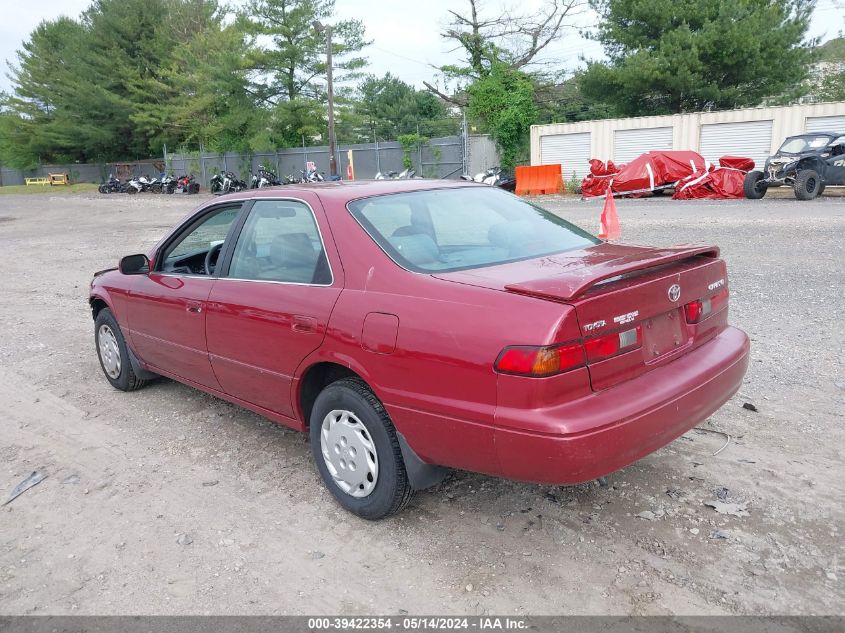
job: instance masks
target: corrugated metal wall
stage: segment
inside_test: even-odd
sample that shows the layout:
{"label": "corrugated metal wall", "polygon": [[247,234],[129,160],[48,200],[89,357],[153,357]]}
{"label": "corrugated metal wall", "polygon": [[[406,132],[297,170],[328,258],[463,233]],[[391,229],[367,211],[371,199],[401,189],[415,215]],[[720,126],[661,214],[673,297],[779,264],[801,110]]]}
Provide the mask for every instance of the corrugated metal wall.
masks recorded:
{"label": "corrugated metal wall", "polygon": [[[726,111],[590,121],[531,126],[531,161],[533,165],[543,164],[544,160],[541,149],[543,136],[557,136],[556,143],[565,143],[565,136],[584,134],[590,134],[590,158],[609,159],[624,162],[615,156],[617,132],[624,136],[626,130],[653,130],[663,128],[672,128],[671,149],[701,151],[702,145],[702,127],[708,125],[767,121],[771,122],[769,145],[767,151],[760,150],[761,145],[765,145],[765,138],[749,140],[746,151],[738,153],[746,156],[748,151],[769,154],[776,150],[786,136],[802,133],[822,118],[828,118],[825,127],[830,126],[831,117],[845,117],[845,102],[828,103],[774,107],[749,108]],[[579,173],[586,173],[588,165],[584,159],[580,165],[571,165],[572,169]],[[642,146],[640,153],[655,148]]]}
{"label": "corrugated metal wall", "polygon": [[701,125],[699,153],[712,163],[717,163],[720,157],[727,155],[748,157],[753,159],[757,167],[761,168],[769,155],[772,144],[772,120],[726,123],[714,123]]}
{"label": "corrugated metal wall", "polygon": [[806,121],[806,131],[811,132],[830,131],[839,132],[845,135],[845,115],[841,116],[809,117]]}
{"label": "corrugated metal wall", "polygon": [[583,178],[589,170],[583,166],[590,160],[591,141],[589,132],[560,135],[548,135],[541,138],[540,150],[542,164],[561,164],[562,173],[565,181],[575,176]]}
{"label": "corrugated metal wall", "polygon": [[672,149],[673,133],[673,127],[661,127],[657,128],[630,129],[626,130],[614,130],[614,144],[613,159],[617,164],[628,162],[645,152],[655,150],[663,151]]}

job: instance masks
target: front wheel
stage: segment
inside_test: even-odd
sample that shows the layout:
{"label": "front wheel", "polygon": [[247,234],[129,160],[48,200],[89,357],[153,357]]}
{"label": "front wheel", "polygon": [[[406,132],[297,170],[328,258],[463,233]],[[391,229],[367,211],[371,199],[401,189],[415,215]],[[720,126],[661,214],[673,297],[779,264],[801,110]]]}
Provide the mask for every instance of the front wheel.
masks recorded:
{"label": "front wheel", "polygon": [[745,197],[749,199],[762,199],[766,193],[768,186],[764,179],[764,174],[758,170],[747,172],[744,179],[743,188]]}
{"label": "front wheel", "polygon": [[151,184],[150,191],[153,193],[157,194],[161,194],[162,192],[162,186],[160,183],[156,183],[152,185]]}
{"label": "front wheel", "polygon": [[815,170],[801,170],[797,175],[794,182],[794,190],[796,198],[800,200],[810,200],[820,195],[822,185],[820,177]]}
{"label": "front wheel", "polygon": [[95,340],[99,361],[105,377],[114,388],[124,391],[132,391],[142,387],[149,381],[138,378],[133,369],[126,343],[119,326],[109,308],[103,308],[98,313],[95,320]]}
{"label": "front wheel", "polygon": [[129,186],[127,189],[127,193],[130,194],[136,194],[138,193],[138,189],[137,188],[133,186]]}
{"label": "front wheel", "polygon": [[104,184],[101,184],[98,188],[99,193],[104,194],[108,194],[109,192],[108,186]]}
{"label": "front wheel", "polygon": [[413,491],[405,467],[396,431],[385,409],[365,383],[355,377],[332,383],[319,394],[314,404],[310,418],[310,435],[312,451],[318,470],[326,486],[341,506],[364,519],[378,520],[400,511],[409,501]]}

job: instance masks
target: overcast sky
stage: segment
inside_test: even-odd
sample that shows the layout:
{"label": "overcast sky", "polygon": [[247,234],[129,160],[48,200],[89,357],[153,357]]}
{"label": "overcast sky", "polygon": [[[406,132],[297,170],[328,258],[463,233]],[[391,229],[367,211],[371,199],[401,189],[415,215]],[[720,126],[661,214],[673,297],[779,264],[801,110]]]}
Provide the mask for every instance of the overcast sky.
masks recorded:
{"label": "overcast sky", "polygon": [[[440,36],[449,8],[462,7],[461,0],[424,0],[411,2],[376,0],[336,0],[336,12],[339,18],[357,17],[365,23],[368,38],[374,42],[365,52],[370,61],[369,71],[380,76],[388,71],[410,83],[422,87],[422,81],[432,79],[433,71],[429,65],[456,62],[457,56],[448,52],[449,46]],[[15,60],[16,51],[41,20],[62,15],[76,17],[90,4],[90,0],[39,0],[35,2],[20,2],[12,0],[3,0],[3,19],[0,23],[0,60]],[[585,40],[572,30],[564,38],[549,48],[542,57],[555,60],[557,65],[572,70],[578,66],[580,54],[592,59],[602,57],[601,47],[594,42]],[[819,0],[812,24],[810,35],[826,41],[845,29],[845,9],[836,6],[837,0]],[[507,4],[528,12],[541,6],[543,0],[522,0]],[[10,86],[4,61],[0,89],[8,90]],[[589,25],[593,17],[585,14],[579,20],[580,25]],[[501,4],[495,0],[490,5]]]}

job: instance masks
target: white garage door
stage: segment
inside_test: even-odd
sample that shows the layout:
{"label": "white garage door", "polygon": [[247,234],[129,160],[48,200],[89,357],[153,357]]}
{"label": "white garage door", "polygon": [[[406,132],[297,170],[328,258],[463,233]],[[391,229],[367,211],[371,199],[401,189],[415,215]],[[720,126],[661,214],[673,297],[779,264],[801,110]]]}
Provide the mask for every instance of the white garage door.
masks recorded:
{"label": "white garage door", "polygon": [[747,122],[712,124],[701,125],[700,148],[700,153],[710,162],[717,164],[720,157],[728,155],[752,158],[757,169],[762,169],[764,162],[771,152],[772,130],[772,120]]}
{"label": "white garage door", "polygon": [[663,127],[659,128],[653,128],[622,130],[615,130],[614,135],[614,146],[613,159],[617,164],[626,163],[648,151],[661,151],[672,150],[673,134],[673,127]]}
{"label": "white garage door", "polygon": [[845,134],[845,115],[841,116],[807,117],[805,127],[807,132],[812,132],[831,131]]}
{"label": "white garage door", "polygon": [[541,164],[561,164],[564,180],[569,180],[574,174],[579,178],[586,176],[589,171],[589,164],[591,148],[591,132],[580,133],[549,135],[540,136],[540,144]]}

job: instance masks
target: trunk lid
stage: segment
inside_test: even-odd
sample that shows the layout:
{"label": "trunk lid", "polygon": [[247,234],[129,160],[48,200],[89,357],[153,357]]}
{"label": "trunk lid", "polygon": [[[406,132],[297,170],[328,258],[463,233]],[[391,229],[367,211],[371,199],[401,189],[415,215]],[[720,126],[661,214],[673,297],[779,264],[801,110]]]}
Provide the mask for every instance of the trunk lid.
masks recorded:
{"label": "trunk lid", "polygon": [[[717,247],[686,246],[667,249],[625,246],[603,243],[586,249],[493,267],[435,275],[445,280],[525,295],[574,307],[584,344],[628,331],[626,342],[633,336],[641,345],[611,357],[588,362],[592,389],[601,390],[635,377],[690,351],[710,339],[726,325],[726,310],[712,314],[698,324],[687,324],[684,312],[684,304],[715,295],[727,287],[726,269]],[[638,328],[636,335],[629,331]]]}

